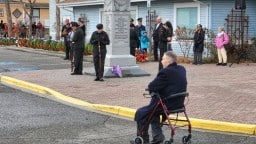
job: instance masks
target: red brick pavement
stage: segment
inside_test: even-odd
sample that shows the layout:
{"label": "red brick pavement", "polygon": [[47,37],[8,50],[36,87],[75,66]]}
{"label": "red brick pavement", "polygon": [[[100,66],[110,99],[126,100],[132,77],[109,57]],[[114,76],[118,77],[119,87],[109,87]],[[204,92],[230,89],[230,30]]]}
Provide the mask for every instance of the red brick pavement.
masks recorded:
{"label": "red brick pavement", "polygon": [[[187,70],[188,86],[188,91],[190,94],[187,106],[187,110],[190,117],[204,119],[223,121],[252,124],[256,124],[256,64],[250,64],[249,66],[245,64],[234,64],[231,68],[222,66],[218,67],[213,64],[206,64],[198,66],[187,64],[183,64]],[[151,74],[151,76],[145,77],[113,78],[108,78],[103,82],[95,82],[93,76],[85,75],[80,75],[70,76],[70,69],[52,70],[46,70],[4,73],[3,75],[11,76],[12,77],[44,86],[55,90],[65,95],[81,99],[93,103],[122,106],[132,108],[136,108],[148,104],[149,100],[143,97],[142,95],[149,82],[156,76],[158,64],[156,62],[140,63],[139,66]]]}

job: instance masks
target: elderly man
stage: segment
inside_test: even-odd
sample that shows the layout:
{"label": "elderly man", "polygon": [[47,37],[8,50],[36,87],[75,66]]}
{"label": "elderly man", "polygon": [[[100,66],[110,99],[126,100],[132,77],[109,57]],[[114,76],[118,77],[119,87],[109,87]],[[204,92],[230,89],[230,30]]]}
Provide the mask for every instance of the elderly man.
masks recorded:
{"label": "elderly man", "polygon": [[[170,95],[182,92],[186,92],[187,88],[186,71],[184,67],[176,64],[176,56],[173,52],[169,51],[164,53],[162,60],[163,69],[161,69],[157,75],[157,76],[153,81],[149,83],[148,88],[149,92],[158,92],[162,99],[163,98],[170,96]],[[164,141],[165,137],[162,132],[160,121],[160,114],[162,113],[157,113],[155,114],[149,122],[148,119],[149,116],[153,110],[157,103],[157,97],[153,96],[149,105],[143,107],[138,109],[135,114],[135,120],[137,123],[137,136],[139,136],[143,138],[144,144],[150,143],[149,142],[149,136],[148,131],[149,127],[149,123],[151,124],[153,141],[152,139],[151,144],[156,144],[160,143]],[[169,110],[172,110],[177,109],[182,107],[181,102],[183,106],[183,101],[178,98],[174,100],[173,99],[172,103],[166,103],[167,106]],[[161,107],[159,111],[162,111]]]}
{"label": "elderly man", "polygon": [[153,36],[154,46],[153,44],[154,48],[154,61],[158,61],[158,49],[159,39],[159,35],[160,29],[161,29],[163,25],[161,21],[161,17],[158,16],[156,19],[156,23],[153,31]]}

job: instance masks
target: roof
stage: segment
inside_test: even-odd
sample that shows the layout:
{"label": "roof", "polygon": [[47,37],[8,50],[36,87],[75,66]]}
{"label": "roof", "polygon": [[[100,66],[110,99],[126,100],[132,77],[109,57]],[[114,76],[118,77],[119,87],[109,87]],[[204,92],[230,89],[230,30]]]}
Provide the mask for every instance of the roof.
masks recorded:
{"label": "roof", "polygon": [[[65,0],[56,4],[58,5],[56,6],[71,7],[81,6],[96,5],[102,5],[104,4],[104,0]],[[131,0],[131,2],[139,2],[146,1],[148,0]],[[152,1],[154,0],[150,0]]]}

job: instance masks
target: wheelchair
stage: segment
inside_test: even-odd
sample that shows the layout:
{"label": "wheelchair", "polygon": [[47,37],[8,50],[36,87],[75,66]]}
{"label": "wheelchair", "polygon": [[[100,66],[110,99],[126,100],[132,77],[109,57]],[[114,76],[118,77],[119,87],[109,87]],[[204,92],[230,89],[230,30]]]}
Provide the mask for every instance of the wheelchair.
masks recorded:
{"label": "wheelchair", "polygon": [[[170,138],[163,141],[163,144],[173,144],[174,142],[175,129],[178,128],[183,127],[187,127],[188,133],[188,135],[183,136],[182,139],[182,143],[185,144],[190,144],[192,136],[191,131],[192,130],[191,123],[186,112],[186,110],[184,102],[187,97],[188,99],[189,93],[185,92],[177,93],[164,98],[161,97],[158,93],[152,92],[151,93],[145,94],[143,94],[144,97],[149,98],[154,97],[152,96],[157,96],[157,102],[153,109],[153,110],[147,119],[148,124],[151,122],[152,118],[156,113],[161,115],[165,117],[167,119],[163,119],[161,122],[161,125],[164,126],[164,125],[169,127],[170,129]],[[176,109],[168,109],[167,103],[169,102],[170,103],[175,100],[177,99],[178,98],[180,99],[182,103],[180,108]],[[138,136],[131,140],[131,143],[136,144],[144,144],[143,139],[142,137]],[[183,113],[185,117],[185,119],[180,119],[178,118],[180,113],[182,114]],[[177,122],[182,122],[182,125],[177,125]],[[173,114],[175,117],[176,118],[172,118]],[[160,112],[159,110],[160,107]],[[143,130],[138,130],[141,131]]]}

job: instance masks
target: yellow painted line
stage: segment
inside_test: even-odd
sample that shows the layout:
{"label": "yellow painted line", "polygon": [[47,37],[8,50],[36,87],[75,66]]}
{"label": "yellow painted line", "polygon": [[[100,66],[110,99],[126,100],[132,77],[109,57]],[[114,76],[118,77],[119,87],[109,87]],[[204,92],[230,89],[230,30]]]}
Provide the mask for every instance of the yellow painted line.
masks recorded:
{"label": "yellow painted line", "polygon": [[[209,130],[220,131],[224,132],[239,133],[252,135],[256,135],[256,125],[250,124],[244,124],[236,123],[226,122],[211,120],[206,120],[193,118],[189,118],[190,121],[193,129],[194,128]],[[175,124],[178,126],[186,125],[187,123],[188,122],[179,121]],[[185,120],[185,117],[179,117],[178,120]],[[173,121],[172,124],[174,123]],[[174,118],[173,116],[172,118]]]}
{"label": "yellow painted line", "polygon": [[[85,101],[67,96],[64,95],[51,89],[38,85],[20,80],[6,76],[1,76],[0,78],[1,82],[2,82],[29,90],[35,92],[42,94],[45,94],[69,103],[81,106],[87,107],[92,109],[110,113],[134,119],[134,115],[136,110],[134,109],[117,106],[112,106],[100,104],[95,104],[89,103]],[[190,118],[191,124],[192,124],[192,128],[197,128],[202,129],[219,131],[226,132],[239,133],[243,134],[256,135],[256,125],[248,124],[244,124],[225,122],[209,120],[205,120],[193,118]],[[177,125],[183,125],[186,123],[182,122],[178,122]],[[179,117],[179,119],[186,119],[183,117]]]}

